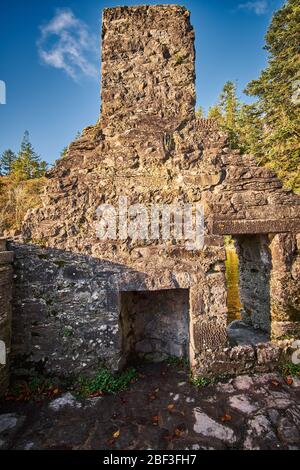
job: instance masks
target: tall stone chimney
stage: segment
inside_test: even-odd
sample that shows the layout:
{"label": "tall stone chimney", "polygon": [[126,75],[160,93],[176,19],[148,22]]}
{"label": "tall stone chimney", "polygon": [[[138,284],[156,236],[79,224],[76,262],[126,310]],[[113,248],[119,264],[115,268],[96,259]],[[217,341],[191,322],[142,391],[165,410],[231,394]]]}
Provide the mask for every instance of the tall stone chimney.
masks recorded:
{"label": "tall stone chimney", "polygon": [[162,128],[167,132],[173,132],[182,123],[194,117],[195,96],[194,37],[194,32],[190,22],[189,11],[179,5],[162,5],[158,6],[122,7],[105,9],[103,15],[102,38],[102,107],[101,120],[106,133],[130,131],[130,129],[147,127],[148,133],[152,126],[155,130]]}

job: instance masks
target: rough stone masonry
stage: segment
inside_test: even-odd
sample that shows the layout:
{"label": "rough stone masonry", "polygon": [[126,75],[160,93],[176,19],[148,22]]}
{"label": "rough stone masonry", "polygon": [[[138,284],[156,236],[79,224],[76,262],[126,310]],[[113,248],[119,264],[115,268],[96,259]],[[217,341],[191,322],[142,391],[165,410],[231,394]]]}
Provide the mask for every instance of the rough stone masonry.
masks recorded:
{"label": "rough stone masonry", "polygon": [[11,340],[11,311],[12,289],[12,279],[13,271],[12,269],[13,253],[6,250],[6,241],[0,237],[0,395],[5,392],[9,382],[9,364]]}
{"label": "rough stone masonry", "polygon": [[[116,370],[124,366],[132,356],[154,360],[172,355],[185,355],[194,372],[202,375],[272,369],[279,360],[281,350],[299,336],[300,306],[299,282],[300,274],[300,198],[283,188],[281,183],[270,170],[256,165],[254,158],[231,149],[226,134],[218,130],[214,121],[195,118],[195,66],[194,33],[187,10],[179,5],[108,8],[103,11],[101,115],[96,125],[86,128],[80,137],[70,144],[67,153],[49,173],[42,207],[30,211],[24,220],[21,237],[12,241],[10,247],[15,253],[15,284],[13,310],[13,356],[15,374],[37,370],[66,377],[81,372],[91,373],[102,363]],[[120,195],[127,196],[129,204],[166,204],[201,203],[205,210],[205,244],[202,250],[188,251],[183,243],[173,240],[100,240],[96,237],[97,207],[103,203],[117,204]],[[235,237],[240,257],[240,288],[245,323],[268,332],[269,341],[256,344],[231,344],[227,328],[226,286],[224,271],[224,234]]]}

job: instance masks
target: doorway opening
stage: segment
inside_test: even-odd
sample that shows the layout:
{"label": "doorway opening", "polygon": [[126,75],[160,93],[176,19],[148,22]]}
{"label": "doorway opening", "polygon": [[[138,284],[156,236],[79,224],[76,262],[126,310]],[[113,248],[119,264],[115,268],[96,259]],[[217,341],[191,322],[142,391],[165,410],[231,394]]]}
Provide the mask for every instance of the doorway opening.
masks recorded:
{"label": "doorway opening", "polygon": [[226,250],[226,261],[225,265],[226,269],[227,293],[228,323],[228,333],[229,339],[232,345],[243,344],[256,344],[269,341],[271,328],[270,309],[270,275],[272,267],[272,262],[269,247],[269,240],[267,235],[242,235],[238,236],[225,238]]}

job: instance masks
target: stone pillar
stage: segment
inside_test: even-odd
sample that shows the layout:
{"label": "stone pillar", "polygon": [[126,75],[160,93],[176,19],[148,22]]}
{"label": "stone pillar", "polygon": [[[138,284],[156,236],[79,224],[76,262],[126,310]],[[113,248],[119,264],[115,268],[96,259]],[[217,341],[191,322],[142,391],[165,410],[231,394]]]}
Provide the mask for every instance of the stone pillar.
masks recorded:
{"label": "stone pillar", "polygon": [[300,234],[284,233],[275,235],[271,243],[270,247],[272,255],[271,292],[271,308],[272,330],[272,339],[277,340],[300,339]]}
{"label": "stone pillar", "polygon": [[11,264],[13,260],[13,253],[6,250],[6,243],[4,239],[0,239],[0,396],[6,391],[9,381],[9,359],[11,344],[11,309],[12,287],[12,268]]}

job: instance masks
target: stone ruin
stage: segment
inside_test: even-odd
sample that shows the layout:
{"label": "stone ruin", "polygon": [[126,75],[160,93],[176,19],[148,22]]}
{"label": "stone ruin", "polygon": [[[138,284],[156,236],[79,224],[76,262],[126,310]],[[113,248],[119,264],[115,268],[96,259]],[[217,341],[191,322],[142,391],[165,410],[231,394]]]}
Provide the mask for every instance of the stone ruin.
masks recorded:
{"label": "stone ruin", "polygon": [[[96,125],[86,128],[80,137],[70,144],[67,153],[49,173],[42,207],[30,211],[24,220],[21,238],[10,241],[9,247],[14,253],[14,276],[12,356],[13,369],[16,374],[38,370],[51,375],[67,376],[71,373],[91,373],[102,363],[114,370],[122,369],[131,359],[163,360],[169,355],[185,357],[194,373],[204,375],[272,369],[276,366],[284,349],[299,335],[300,305],[299,281],[300,275],[300,198],[282,187],[282,183],[269,169],[257,166],[254,158],[231,149],[227,135],[216,127],[215,122],[195,117],[195,66],[194,33],[187,10],[180,5],[107,8],[103,11],[101,115]],[[101,240],[96,236],[97,208],[102,203],[117,205],[120,196],[127,196],[129,204],[167,204],[202,203],[205,213],[204,248],[188,251],[184,242],[172,239],[164,240]],[[227,323],[224,234],[234,237],[239,255],[240,275],[240,294],[243,306],[243,324],[265,333],[265,341],[233,342]]]}

